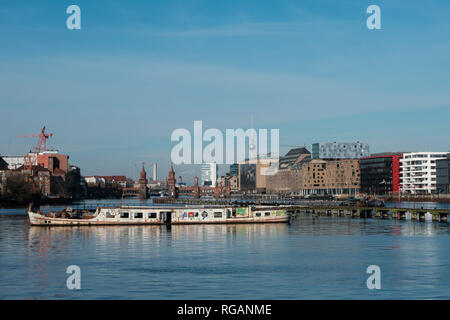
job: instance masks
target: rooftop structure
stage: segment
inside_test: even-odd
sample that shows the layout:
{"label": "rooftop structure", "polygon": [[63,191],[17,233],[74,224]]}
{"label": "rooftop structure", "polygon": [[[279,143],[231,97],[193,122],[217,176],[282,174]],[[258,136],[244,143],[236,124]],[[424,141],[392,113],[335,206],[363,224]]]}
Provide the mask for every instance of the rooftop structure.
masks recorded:
{"label": "rooftop structure", "polygon": [[312,146],[312,159],[357,159],[370,156],[369,146],[367,143],[355,142],[348,143],[344,142],[345,143],[332,142],[334,143],[314,143]]}

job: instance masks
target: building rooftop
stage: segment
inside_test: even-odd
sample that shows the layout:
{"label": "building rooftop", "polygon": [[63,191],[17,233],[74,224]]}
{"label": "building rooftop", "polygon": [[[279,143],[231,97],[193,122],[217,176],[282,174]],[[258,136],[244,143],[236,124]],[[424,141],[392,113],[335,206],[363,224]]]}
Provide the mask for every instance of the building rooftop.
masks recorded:
{"label": "building rooftop", "polygon": [[8,163],[6,161],[5,162],[1,156],[0,157],[0,170],[6,170],[8,167]]}
{"label": "building rooftop", "polygon": [[285,156],[281,157],[279,161],[279,168],[282,169],[286,169],[291,168],[295,166],[305,158],[309,158],[311,154],[306,148],[302,147],[300,148],[295,148],[288,151]]}

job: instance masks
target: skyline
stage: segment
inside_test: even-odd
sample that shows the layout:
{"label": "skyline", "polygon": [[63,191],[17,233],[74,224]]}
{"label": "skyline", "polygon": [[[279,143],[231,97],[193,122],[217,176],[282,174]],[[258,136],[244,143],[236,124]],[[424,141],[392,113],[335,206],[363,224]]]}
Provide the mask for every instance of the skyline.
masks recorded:
{"label": "skyline", "polygon": [[[253,113],[256,128],[280,128],[280,145],[309,145],[315,142],[358,141],[369,143],[372,153],[394,151],[448,151],[449,86],[450,41],[440,35],[450,31],[447,14],[450,4],[443,1],[416,2],[408,1],[341,1],[337,3],[330,1],[272,1],[244,2],[173,1],[142,3],[130,0],[125,4],[108,1],[77,1],[82,13],[82,30],[69,30],[65,28],[67,3],[20,1],[5,1],[0,7],[0,99],[3,122],[0,131],[0,155],[21,155],[29,151],[34,141],[16,138],[20,135],[36,133],[45,125],[55,135],[47,143],[70,155],[70,162],[82,168],[82,174],[123,174],[133,177],[134,163],[145,160],[158,163],[159,177],[164,177],[169,170],[172,131],[178,128],[192,128],[193,120],[202,120],[208,128],[248,128]],[[382,14],[382,30],[366,30],[366,9],[369,4],[379,4]],[[282,147],[279,153],[284,154],[288,148]],[[190,168],[178,170],[187,174]]]}

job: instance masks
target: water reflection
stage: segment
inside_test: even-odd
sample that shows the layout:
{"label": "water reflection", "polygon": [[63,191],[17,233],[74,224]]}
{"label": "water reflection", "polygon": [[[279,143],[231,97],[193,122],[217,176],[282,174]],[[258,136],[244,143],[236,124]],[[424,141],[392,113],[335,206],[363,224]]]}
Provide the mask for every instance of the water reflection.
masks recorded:
{"label": "water reflection", "polygon": [[[326,216],[314,217],[302,213],[290,224],[212,225],[178,225],[168,229],[164,226],[123,226],[31,227],[25,215],[0,214],[0,298],[29,299],[99,299],[118,299],[122,298],[141,299],[305,299],[338,298],[342,299],[377,298],[393,299],[410,298],[450,298],[450,279],[446,276],[450,262],[450,236],[448,224],[430,221],[424,222]],[[366,288],[366,267],[371,264],[378,264],[383,271],[382,290],[375,295]],[[81,292],[69,291],[65,286],[67,265],[80,265],[83,276]]]}

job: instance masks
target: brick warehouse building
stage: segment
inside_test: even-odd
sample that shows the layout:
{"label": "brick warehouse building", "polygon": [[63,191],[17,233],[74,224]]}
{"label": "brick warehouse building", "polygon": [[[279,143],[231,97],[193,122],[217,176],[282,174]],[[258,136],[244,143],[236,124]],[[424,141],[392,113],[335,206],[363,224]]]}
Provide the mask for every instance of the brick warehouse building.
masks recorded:
{"label": "brick warehouse building", "polygon": [[360,158],[361,192],[367,194],[385,195],[387,194],[398,193],[400,190],[401,170],[400,161],[403,157],[403,153],[387,153],[383,154],[376,154],[369,157]]}

